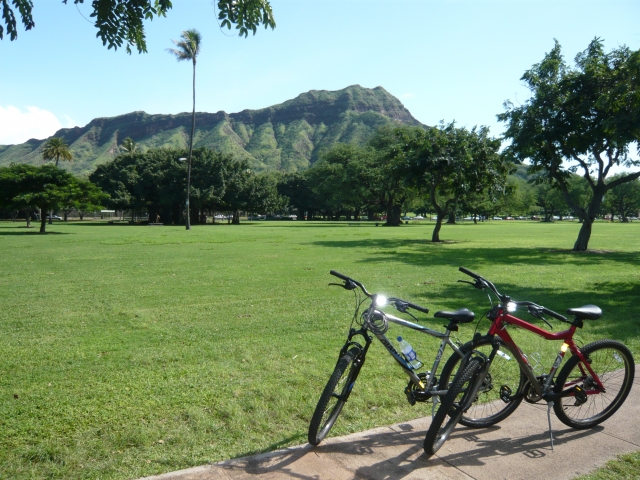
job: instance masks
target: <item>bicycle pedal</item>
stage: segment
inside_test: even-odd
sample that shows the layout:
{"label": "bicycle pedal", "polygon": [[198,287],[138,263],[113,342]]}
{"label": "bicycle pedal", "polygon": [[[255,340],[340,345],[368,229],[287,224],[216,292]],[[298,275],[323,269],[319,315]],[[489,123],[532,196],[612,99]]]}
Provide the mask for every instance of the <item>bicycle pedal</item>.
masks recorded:
{"label": "bicycle pedal", "polygon": [[573,387],[574,396],[575,400],[575,406],[579,406],[582,405],[587,402],[587,395],[583,388],[577,385]]}
{"label": "bicycle pedal", "polygon": [[416,399],[411,389],[407,387],[404,392],[406,396],[407,400],[411,406],[414,406],[416,403]]}
{"label": "bicycle pedal", "polygon": [[502,385],[500,389],[500,398],[504,403],[508,403],[511,402],[512,398],[512,391],[510,387],[506,385]]}

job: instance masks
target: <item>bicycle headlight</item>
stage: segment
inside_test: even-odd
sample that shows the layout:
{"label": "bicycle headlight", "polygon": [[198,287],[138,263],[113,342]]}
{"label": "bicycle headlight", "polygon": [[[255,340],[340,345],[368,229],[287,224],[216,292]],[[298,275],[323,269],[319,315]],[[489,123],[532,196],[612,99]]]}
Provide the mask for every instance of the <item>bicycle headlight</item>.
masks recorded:
{"label": "bicycle headlight", "polygon": [[386,296],[377,294],[379,295],[376,295],[375,302],[376,306],[381,307],[386,305],[388,301]]}
{"label": "bicycle headlight", "polygon": [[517,304],[514,302],[508,302],[507,305],[507,310],[508,312],[512,312],[516,311],[517,307]]}

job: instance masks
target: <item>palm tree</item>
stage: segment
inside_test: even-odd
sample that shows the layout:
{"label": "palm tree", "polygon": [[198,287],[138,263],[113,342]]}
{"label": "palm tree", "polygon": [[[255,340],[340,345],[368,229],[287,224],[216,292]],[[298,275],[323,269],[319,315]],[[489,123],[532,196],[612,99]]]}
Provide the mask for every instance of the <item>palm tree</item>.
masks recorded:
{"label": "palm tree", "polygon": [[[42,157],[44,161],[55,160],[55,165],[57,168],[60,159],[68,161],[71,161],[73,157],[64,139],[57,137],[53,137],[45,143],[42,152]],[[49,211],[49,224],[52,224],[53,209]]]}
{"label": "palm tree", "polygon": [[129,137],[126,137],[120,146],[120,148],[130,154],[134,153],[136,151],[137,147],[136,143]]}
{"label": "palm tree", "polygon": [[172,40],[177,49],[168,49],[169,52],[176,56],[178,61],[189,60],[193,61],[193,100],[192,123],[189,148],[187,172],[186,214],[186,229],[190,231],[190,216],[189,212],[190,208],[189,203],[190,179],[192,160],[193,139],[195,128],[195,90],[196,68],[196,59],[200,51],[201,35],[196,29],[190,29],[182,32],[180,41]]}
{"label": "palm tree", "polygon": [[58,167],[58,163],[60,159],[68,161],[71,161],[73,157],[69,150],[69,148],[64,139],[57,137],[51,137],[45,144],[42,151],[42,157],[44,161],[56,160],[55,166]]}

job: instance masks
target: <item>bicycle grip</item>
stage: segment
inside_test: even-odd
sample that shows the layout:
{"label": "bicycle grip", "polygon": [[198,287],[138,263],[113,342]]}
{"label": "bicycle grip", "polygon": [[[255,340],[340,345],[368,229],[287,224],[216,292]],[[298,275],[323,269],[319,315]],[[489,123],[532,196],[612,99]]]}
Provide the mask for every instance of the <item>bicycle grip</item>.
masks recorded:
{"label": "bicycle grip", "polygon": [[429,309],[425,307],[422,307],[416,304],[410,302],[404,301],[408,307],[421,312],[427,314],[429,313]]}
{"label": "bicycle grip", "polygon": [[478,280],[483,278],[481,276],[469,270],[464,267],[459,267],[459,271],[468,275]]}
{"label": "bicycle grip", "polygon": [[352,280],[348,277],[336,271],[332,270],[330,270],[330,274],[339,278],[345,281],[350,281]]}
{"label": "bicycle grip", "polygon": [[568,321],[566,317],[545,307],[542,307],[542,312],[550,316],[562,321],[566,322]]}

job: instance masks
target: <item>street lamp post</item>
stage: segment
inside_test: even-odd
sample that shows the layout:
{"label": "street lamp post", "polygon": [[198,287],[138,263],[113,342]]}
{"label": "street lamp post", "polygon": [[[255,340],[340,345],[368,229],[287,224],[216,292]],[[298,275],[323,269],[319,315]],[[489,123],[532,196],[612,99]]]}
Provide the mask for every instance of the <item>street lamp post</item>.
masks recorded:
{"label": "street lamp post", "polygon": [[[186,198],[186,229],[189,230],[191,229],[190,222],[190,211],[189,202],[190,184],[191,162],[191,158],[189,158],[187,169],[187,175]],[[187,160],[187,158],[182,157],[178,159],[181,163]]]}

